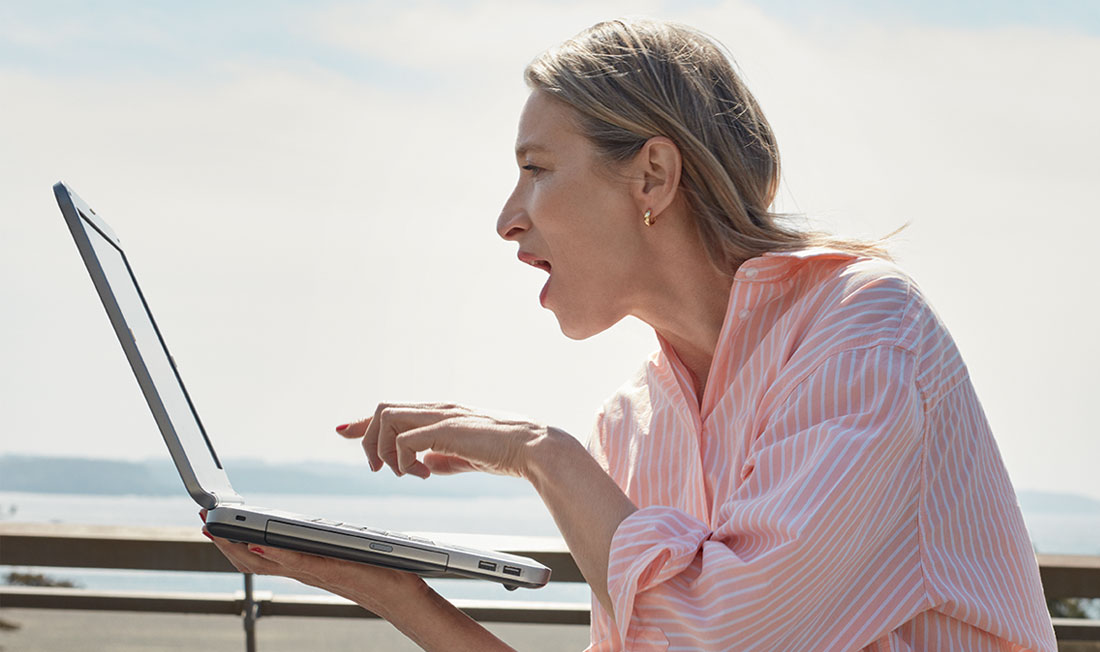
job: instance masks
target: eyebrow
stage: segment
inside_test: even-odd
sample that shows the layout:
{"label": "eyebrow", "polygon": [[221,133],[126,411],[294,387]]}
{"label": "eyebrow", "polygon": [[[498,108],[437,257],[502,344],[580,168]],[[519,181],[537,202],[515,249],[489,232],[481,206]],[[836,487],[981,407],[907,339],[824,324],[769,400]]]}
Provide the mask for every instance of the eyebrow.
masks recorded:
{"label": "eyebrow", "polygon": [[530,152],[544,152],[548,151],[548,148],[542,145],[532,142],[525,142],[521,143],[517,143],[515,150],[516,159],[521,158],[526,154]]}

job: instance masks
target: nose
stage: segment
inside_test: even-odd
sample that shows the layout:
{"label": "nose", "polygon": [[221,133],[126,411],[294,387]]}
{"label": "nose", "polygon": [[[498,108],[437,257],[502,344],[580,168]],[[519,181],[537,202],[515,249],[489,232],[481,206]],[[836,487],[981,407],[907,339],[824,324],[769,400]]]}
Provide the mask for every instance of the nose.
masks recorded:
{"label": "nose", "polygon": [[530,220],[518,197],[520,188],[517,186],[502,208],[496,224],[497,234],[505,240],[514,241],[531,227]]}

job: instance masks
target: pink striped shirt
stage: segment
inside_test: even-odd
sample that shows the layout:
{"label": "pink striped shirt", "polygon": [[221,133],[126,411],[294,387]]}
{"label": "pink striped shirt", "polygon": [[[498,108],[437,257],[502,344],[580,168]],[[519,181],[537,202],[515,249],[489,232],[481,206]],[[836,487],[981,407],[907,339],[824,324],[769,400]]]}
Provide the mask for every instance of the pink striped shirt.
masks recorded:
{"label": "pink striped shirt", "polygon": [[665,341],[635,378],[603,406],[589,450],[640,509],[621,523],[612,540],[608,581],[616,622],[593,599],[592,650],[937,650],[1056,650],[1033,551],[1010,482],[964,364],[949,334],[910,279],[887,262],[819,249],[766,255],[746,262],[737,272],[704,395],[697,399],[688,371]]}

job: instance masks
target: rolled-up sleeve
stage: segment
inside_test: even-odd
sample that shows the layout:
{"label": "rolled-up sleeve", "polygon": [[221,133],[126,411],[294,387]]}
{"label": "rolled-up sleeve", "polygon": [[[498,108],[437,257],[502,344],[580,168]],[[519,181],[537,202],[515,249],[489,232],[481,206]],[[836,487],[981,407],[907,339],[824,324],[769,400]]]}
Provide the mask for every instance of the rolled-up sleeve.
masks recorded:
{"label": "rolled-up sleeve", "polygon": [[886,345],[836,352],[810,367],[768,414],[757,415],[752,439],[730,492],[707,523],[673,507],[648,506],[627,517],[615,531],[610,552],[608,584],[615,615],[613,646],[629,649],[792,650],[859,649],[928,606],[921,571],[918,517],[921,483],[924,408],[916,383],[913,353]]}

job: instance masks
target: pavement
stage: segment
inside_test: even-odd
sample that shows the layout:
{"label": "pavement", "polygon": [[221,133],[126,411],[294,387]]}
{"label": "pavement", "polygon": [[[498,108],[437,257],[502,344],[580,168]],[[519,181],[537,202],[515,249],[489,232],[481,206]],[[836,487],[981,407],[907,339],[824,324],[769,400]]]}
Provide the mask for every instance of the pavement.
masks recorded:
{"label": "pavement", "polygon": [[[162,652],[192,650],[207,652],[244,652],[245,644],[241,618],[232,616],[61,610],[49,609],[0,609],[0,649],[4,652]],[[270,617],[257,621],[257,652],[307,652],[313,650],[337,651],[350,650],[397,652],[414,651],[420,649],[386,622],[374,619]],[[541,625],[488,623],[487,628],[517,650],[535,652],[582,650],[588,644],[588,627],[584,625]],[[16,625],[17,629],[9,629],[4,625]]]}

